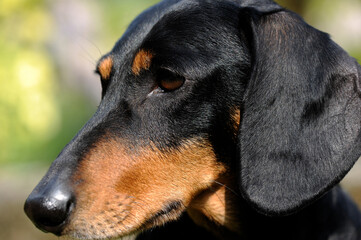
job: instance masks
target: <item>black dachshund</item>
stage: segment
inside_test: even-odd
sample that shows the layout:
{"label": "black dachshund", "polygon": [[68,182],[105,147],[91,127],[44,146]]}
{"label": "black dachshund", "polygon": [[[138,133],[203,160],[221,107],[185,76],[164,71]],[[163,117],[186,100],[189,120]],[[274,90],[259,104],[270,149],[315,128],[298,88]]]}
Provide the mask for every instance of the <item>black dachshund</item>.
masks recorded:
{"label": "black dachshund", "polygon": [[63,150],[25,203],[25,211],[36,226],[45,231],[82,239],[107,239],[143,233],[137,239],[320,239],[361,239],[361,215],[356,206],[337,185],[361,155],[361,66],[324,33],[309,26],[297,15],[268,0],[166,0],[149,9],[136,18],[114,48],[100,60],[97,68],[102,84],[102,99],[98,110],[72,141]]}

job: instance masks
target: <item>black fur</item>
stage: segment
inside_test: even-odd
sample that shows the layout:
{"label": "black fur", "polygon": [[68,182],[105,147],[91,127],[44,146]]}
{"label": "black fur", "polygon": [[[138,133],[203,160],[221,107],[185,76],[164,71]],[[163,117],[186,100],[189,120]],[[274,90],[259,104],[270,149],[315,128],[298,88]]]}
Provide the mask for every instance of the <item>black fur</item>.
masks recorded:
{"label": "black fur", "polygon": [[[224,233],[223,239],[248,239],[252,240],[265,239],[296,240],[324,240],[329,239],[346,240],[357,240],[361,239],[361,223],[360,212],[349,197],[337,186],[331,190],[324,196],[313,204],[295,214],[282,217],[270,217],[258,213],[248,206],[246,202],[240,201],[241,208],[242,236],[231,236]],[[156,228],[151,231],[147,231],[137,237],[137,240],[142,240],[155,239],[159,240],[174,239],[195,239],[193,240],[204,239],[215,240],[220,238],[211,235],[203,229],[195,225],[187,216],[183,216],[179,221],[166,224],[165,226]],[[221,233],[223,229],[218,226],[214,226],[216,230],[218,228]]]}
{"label": "black fur", "polygon": [[[115,60],[110,80],[103,82],[103,97],[97,112],[63,151],[35,191],[58,184],[63,186],[89,148],[106,133],[126,140],[128,146],[136,151],[137,147],[152,143],[165,151],[171,147],[177,147],[183,140],[198,137],[207,138],[212,144],[220,161],[224,161],[238,178],[241,212],[243,239],[361,239],[361,216],[357,208],[337,185],[361,155],[361,66],[325,34],[309,26],[297,15],[268,0],[166,0],[154,6],[137,17],[109,54]],[[143,234],[137,239],[193,239],[212,238],[209,233],[195,224],[185,215],[181,220]],[[154,53],[150,69],[137,76],[132,73],[130,67],[138,49],[147,49]],[[183,86],[177,90],[168,92],[158,88],[161,71],[167,71],[186,79]],[[241,116],[238,136],[234,135],[230,116],[236,109],[240,110]]]}
{"label": "black fur", "polygon": [[266,17],[253,19],[254,42],[253,53],[256,59],[253,65],[252,74],[243,105],[242,122],[239,137],[241,149],[241,189],[245,196],[261,211],[267,214],[286,214],[305,206],[323,194],[343,178],[361,154],[360,129],[361,103],[355,87],[355,80],[359,81],[356,61],[350,57],[325,34],[307,25],[295,14],[288,12],[280,12]]}

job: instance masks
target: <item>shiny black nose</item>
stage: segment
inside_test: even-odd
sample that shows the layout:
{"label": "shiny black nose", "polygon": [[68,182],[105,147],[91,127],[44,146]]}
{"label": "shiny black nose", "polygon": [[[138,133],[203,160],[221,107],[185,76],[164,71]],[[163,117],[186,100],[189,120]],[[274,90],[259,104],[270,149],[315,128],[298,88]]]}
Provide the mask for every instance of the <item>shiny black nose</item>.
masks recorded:
{"label": "shiny black nose", "polygon": [[43,192],[42,193],[36,192],[31,193],[25,203],[24,208],[26,214],[38,228],[46,232],[50,232],[55,234],[60,235],[66,224],[68,220],[70,213],[74,206],[74,199],[71,193],[65,190],[55,189],[55,190]]}

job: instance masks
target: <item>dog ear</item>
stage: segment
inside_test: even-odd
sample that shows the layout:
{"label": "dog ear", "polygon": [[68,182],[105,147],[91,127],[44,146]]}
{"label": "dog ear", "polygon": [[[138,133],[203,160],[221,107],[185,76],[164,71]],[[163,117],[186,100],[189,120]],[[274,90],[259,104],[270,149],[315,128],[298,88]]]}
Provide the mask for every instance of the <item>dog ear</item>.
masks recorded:
{"label": "dog ear", "polygon": [[240,7],[252,10],[253,11],[255,11],[261,14],[276,12],[282,10],[283,8],[277,4],[272,0],[237,0],[239,3]]}
{"label": "dog ear", "polygon": [[292,12],[282,11],[269,14],[269,8],[263,16],[261,8],[257,8],[254,13],[251,6],[243,11],[241,25],[245,24],[243,20],[247,18],[252,37],[250,41],[252,60],[252,71],[243,101],[240,129],[238,138],[240,151],[239,184],[243,196],[259,211],[267,215],[286,215],[301,209],[320,197],[341,180],[361,155],[361,118],[360,67],[354,59],[350,57],[325,34],[309,26],[298,16]]}

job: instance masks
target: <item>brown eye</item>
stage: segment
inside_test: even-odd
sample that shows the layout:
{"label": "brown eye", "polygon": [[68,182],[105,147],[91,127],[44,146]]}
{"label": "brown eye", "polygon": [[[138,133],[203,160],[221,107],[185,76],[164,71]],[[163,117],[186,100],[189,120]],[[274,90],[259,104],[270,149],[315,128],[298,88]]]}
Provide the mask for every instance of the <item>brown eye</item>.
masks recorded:
{"label": "brown eye", "polygon": [[158,70],[157,77],[158,85],[163,91],[167,91],[167,92],[176,90],[177,89],[181,87],[184,83],[185,79],[184,77],[172,72],[168,70],[163,69],[159,71]]}

